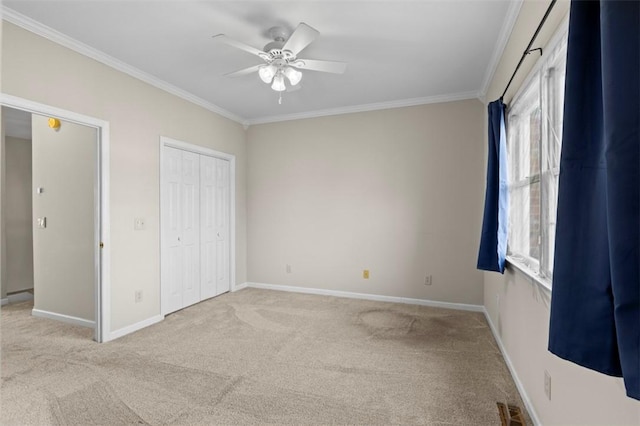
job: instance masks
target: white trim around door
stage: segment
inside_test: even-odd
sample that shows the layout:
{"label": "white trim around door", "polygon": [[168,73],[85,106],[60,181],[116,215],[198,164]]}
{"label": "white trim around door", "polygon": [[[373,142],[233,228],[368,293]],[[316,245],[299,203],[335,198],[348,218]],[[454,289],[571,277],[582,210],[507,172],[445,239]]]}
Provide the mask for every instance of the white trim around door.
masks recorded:
{"label": "white trim around door", "polygon": [[[160,153],[159,160],[159,164],[160,176],[159,180],[160,194],[160,224],[163,223],[163,217],[162,207],[163,203],[162,186],[162,166],[164,163],[164,147],[170,147],[229,161],[229,202],[230,208],[229,215],[229,261],[230,269],[229,273],[230,291],[235,287],[236,279],[236,160],[235,155],[222,152],[163,136],[161,136],[159,146]],[[167,304],[164,285],[165,280],[162,273],[162,264],[161,266],[160,276],[161,278],[161,315],[167,315]],[[161,224],[160,231],[161,251],[160,255],[161,263],[163,258],[162,251],[163,232]]]}
{"label": "white trim around door", "polygon": [[97,129],[98,135],[98,155],[96,171],[98,175],[96,191],[100,194],[96,201],[95,248],[95,316],[94,339],[98,342],[104,342],[112,340],[110,329],[111,302],[110,297],[110,239],[109,192],[109,153],[110,137],[109,122],[107,121],[7,94],[0,93],[0,105],[40,115],[50,116]]}

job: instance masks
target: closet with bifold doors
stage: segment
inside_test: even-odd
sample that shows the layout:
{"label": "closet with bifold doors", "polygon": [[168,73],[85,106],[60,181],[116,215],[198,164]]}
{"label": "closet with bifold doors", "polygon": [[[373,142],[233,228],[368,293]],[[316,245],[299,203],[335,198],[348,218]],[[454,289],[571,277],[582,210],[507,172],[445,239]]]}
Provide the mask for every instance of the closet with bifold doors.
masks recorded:
{"label": "closet with bifold doors", "polygon": [[218,295],[230,290],[230,160],[162,144],[161,166],[161,270],[162,314],[166,315],[201,301]]}

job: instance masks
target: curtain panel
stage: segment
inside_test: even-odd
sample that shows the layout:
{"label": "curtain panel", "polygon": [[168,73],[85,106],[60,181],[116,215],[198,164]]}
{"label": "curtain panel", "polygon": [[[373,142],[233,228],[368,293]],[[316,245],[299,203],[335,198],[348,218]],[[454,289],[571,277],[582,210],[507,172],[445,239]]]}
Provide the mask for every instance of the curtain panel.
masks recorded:
{"label": "curtain panel", "polygon": [[483,224],[478,258],[477,269],[504,273],[507,244],[508,201],[507,158],[505,120],[505,106],[501,99],[489,103],[488,108],[489,121],[488,126],[488,154],[486,187]]}
{"label": "curtain panel", "polygon": [[549,350],[557,356],[605,374],[623,377],[628,396],[640,400],[640,154],[640,1],[571,1],[565,92],[564,121],[558,195],[558,203],[549,341]]}

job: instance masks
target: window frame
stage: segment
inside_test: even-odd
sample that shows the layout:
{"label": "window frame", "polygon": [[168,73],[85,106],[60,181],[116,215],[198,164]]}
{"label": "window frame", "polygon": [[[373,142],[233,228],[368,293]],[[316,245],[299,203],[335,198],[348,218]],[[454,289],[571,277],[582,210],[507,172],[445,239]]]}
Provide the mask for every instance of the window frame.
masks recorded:
{"label": "window frame", "polygon": [[[532,100],[527,99],[530,86],[537,84],[537,105],[540,110],[539,137],[539,166],[536,173],[522,178],[514,182],[509,179],[508,188],[510,199],[514,188],[530,187],[535,183],[539,183],[540,196],[538,242],[539,259],[516,252],[512,252],[511,241],[511,220],[512,214],[510,212],[507,254],[507,267],[512,266],[543,286],[547,290],[551,291],[552,275],[552,257],[554,241],[550,241],[549,230],[555,225],[557,210],[557,183],[555,190],[555,200],[551,201],[554,196],[542,191],[546,184],[559,178],[559,154],[557,158],[557,163],[552,167],[542,167],[546,156],[545,145],[549,147],[551,143],[551,137],[561,137],[554,130],[562,127],[562,104],[556,101],[546,102],[554,96],[549,93],[550,89],[557,89],[557,85],[549,85],[549,79],[554,77],[553,70],[563,63],[566,67],[566,49],[568,33],[568,21],[566,17],[543,51],[551,55],[545,54],[539,58],[519,88],[509,105],[506,112],[507,137],[509,138],[509,118],[513,110],[522,106],[518,103]],[[527,108],[526,103],[520,114],[535,110],[535,108]],[[510,156],[508,161],[510,173],[513,168]],[[548,209],[552,203],[554,211],[550,215]],[[553,120],[559,117],[559,122],[550,123],[546,120]],[[553,233],[555,237],[555,228]]]}

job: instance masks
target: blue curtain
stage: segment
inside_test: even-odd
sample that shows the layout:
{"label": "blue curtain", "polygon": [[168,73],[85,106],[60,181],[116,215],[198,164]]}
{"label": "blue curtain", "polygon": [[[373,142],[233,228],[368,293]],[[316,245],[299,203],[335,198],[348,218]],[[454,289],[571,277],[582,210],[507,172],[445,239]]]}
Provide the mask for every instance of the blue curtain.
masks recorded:
{"label": "blue curtain", "polygon": [[564,122],[559,184],[555,258],[551,307],[549,350],[560,357],[605,374],[623,377],[628,397],[640,399],[640,154],[640,1],[571,1],[565,92]]}
{"label": "blue curtain", "polygon": [[504,273],[507,242],[508,201],[507,170],[506,136],[504,115],[505,111],[505,106],[501,99],[488,104],[489,121],[488,148],[488,165],[483,224],[477,265],[477,269]]}

